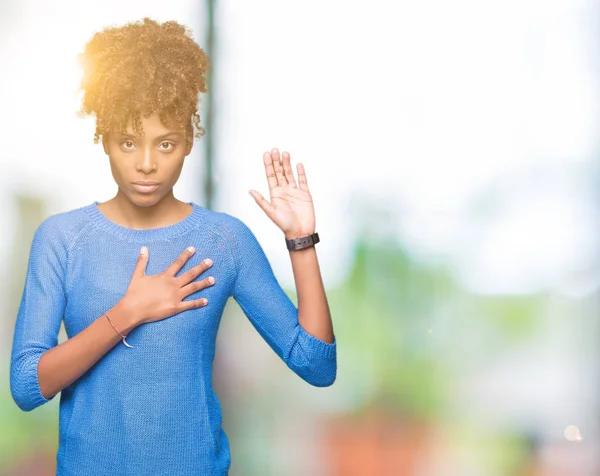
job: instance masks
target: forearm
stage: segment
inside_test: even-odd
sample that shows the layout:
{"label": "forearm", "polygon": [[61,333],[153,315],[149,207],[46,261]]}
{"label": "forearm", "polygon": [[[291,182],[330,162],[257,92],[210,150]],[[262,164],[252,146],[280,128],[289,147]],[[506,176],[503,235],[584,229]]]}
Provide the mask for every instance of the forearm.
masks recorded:
{"label": "forearm", "polygon": [[334,338],[332,321],[320,270],[315,246],[289,252],[292,264],[294,277],[298,298],[298,319],[301,326],[310,334],[327,343],[333,343]]}
{"label": "forearm", "polygon": [[[113,347],[123,339],[109,322],[106,316],[102,315],[86,328],[75,336],[45,352],[39,360],[38,375],[40,389],[44,398],[50,398],[79,378]],[[131,314],[121,301],[111,309],[107,310],[113,324],[123,335],[127,335],[137,325],[135,320],[131,318]]]}

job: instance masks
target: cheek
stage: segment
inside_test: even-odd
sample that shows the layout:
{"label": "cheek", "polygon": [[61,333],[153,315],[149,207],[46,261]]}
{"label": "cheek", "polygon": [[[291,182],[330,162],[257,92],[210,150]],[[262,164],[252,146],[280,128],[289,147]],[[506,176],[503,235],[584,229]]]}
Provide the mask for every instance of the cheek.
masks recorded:
{"label": "cheek", "polygon": [[109,163],[110,163],[111,171],[113,178],[117,181],[121,181],[121,180],[124,175],[123,171],[122,162],[113,156],[111,156]]}
{"label": "cheek", "polygon": [[184,162],[182,157],[181,159],[179,159],[175,162],[169,164],[167,168],[168,173],[166,169],[165,172],[167,172],[171,182],[174,183],[177,181],[181,174]]}

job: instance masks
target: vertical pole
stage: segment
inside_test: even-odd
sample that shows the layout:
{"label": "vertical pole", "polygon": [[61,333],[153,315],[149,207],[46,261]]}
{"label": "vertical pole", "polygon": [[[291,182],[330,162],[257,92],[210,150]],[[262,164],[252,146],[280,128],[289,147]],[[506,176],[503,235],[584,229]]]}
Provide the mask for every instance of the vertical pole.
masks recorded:
{"label": "vertical pole", "polygon": [[207,10],[207,43],[206,52],[211,62],[211,66],[207,73],[207,78],[208,92],[205,98],[206,104],[206,133],[203,138],[205,147],[206,169],[204,188],[205,192],[205,207],[212,210],[214,198],[213,164],[214,158],[214,144],[215,134],[214,107],[215,87],[214,74],[216,62],[215,47],[214,14],[215,0],[207,0],[206,4]]}

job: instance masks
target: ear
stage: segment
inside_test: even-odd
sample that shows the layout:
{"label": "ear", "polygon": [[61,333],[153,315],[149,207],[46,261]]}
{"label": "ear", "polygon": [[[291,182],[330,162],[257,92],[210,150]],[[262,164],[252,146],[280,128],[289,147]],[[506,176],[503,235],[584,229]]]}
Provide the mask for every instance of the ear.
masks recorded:
{"label": "ear", "polygon": [[103,134],[102,137],[102,143],[104,151],[106,155],[109,155],[108,140],[107,134]]}
{"label": "ear", "polygon": [[186,148],[184,157],[187,157],[191,152],[193,145],[193,141],[188,141],[186,144]]}

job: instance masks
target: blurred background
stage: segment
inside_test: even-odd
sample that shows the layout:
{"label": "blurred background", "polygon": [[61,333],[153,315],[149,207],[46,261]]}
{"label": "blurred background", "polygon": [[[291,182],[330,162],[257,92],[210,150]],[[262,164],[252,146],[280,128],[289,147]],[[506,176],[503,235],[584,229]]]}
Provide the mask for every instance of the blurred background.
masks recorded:
{"label": "blurred background", "polygon": [[214,383],[223,407],[224,428],[232,444],[231,476],[413,476],[600,476],[599,262],[599,0],[342,1],[338,0],[277,1],[103,0],[3,0],[0,4],[0,142],[0,220],[4,231],[0,235],[0,360],[0,475],[54,475],[58,435],[58,398],[32,412],[21,412],[11,398],[8,372],[12,339],[33,232],[47,216],[113,197],[117,190],[101,145],[93,145],[94,121],[76,117],[79,106],[77,56],[94,32],[148,16],[159,21],[176,20],[190,27],[214,63],[209,95],[202,97],[202,122],[208,133],[196,143],[174,192],[177,198],[238,216],[249,225],[265,249],[281,285],[296,302],[291,264],[280,232],[247,193],[253,187],[268,197],[261,153],[274,147],[291,152],[292,163],[304,163],[317,214],[318,258],[328,294],[338,346],[338,377],[333,387],[313,388],[287,368],[256,332],[233,299],[227,305],[218,338]]}

